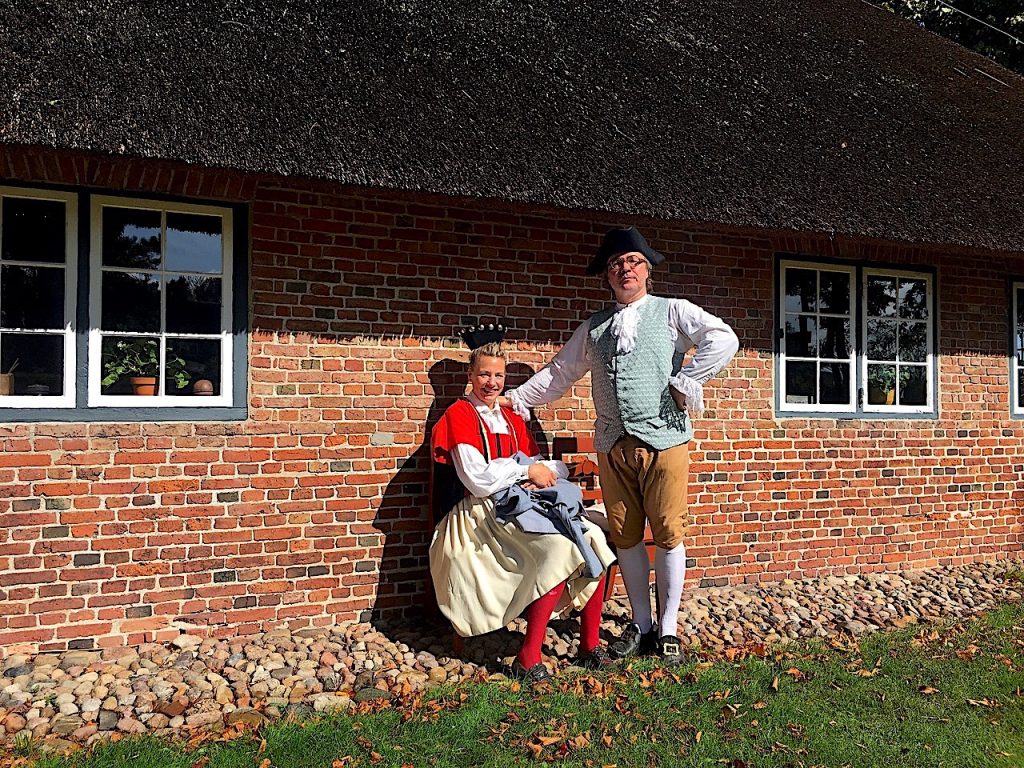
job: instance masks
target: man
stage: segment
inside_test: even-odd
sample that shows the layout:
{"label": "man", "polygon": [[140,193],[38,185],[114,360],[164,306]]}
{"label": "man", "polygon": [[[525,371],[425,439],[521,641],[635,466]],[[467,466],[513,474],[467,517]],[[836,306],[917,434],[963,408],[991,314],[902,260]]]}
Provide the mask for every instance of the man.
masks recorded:
{"label": "man", "polygon": [[551,677],[540,656],[550,616],[574,607],[581,610],[581,635],[577,664],[599,670],[613,663],[599,639],[605,569],[615,560],[602,532],[582,519],[581,491],[565,479],[569,472],[561,461],[541,461],[539,449],[521,417],[496,402],[504,387],[506,368],[505,353],[496,342],[474,348],[470,358],[470,393],[449,408],[432,431],[431,444],[435,470],[435,493],[445,493],[446,477],[454,484],[453,506],[437,527],[429,554],[438,606],[461,636],[473,636],[500,629],[526,610],[527,626],[523,643],[512,666],[513,674],[535,684]]}
{"label": "man", "polygon": [[[681,651],[677,623],[686,567],[684,536],[687,523],[688,444],[692,437],[691,417],[703,409],[703,385],[727,364],[739,347],[735,334],[722,320],[686,300],[660,298],[649,293],[651,269],[665,260],[634,227],[610,229],[587,270],[588,275],[604,274],[617,303],[583,322],[552,361],[522,386],[506,394],[516,412],[555,401],[589,370],[596,413],[595,437],[601,483],[609,519],[610,539],[617,549],[619,565],[634,620],[610,650],[621,659],[636,654],[659,653],[667,662],[679,661]],[[650,564],[643,540],[645,524],[649,522],[657,550],[655,565],[661,611],[656,625],[652,614],[648,588]],[[678,371],[681,356],[696,346],[691,360]]]}

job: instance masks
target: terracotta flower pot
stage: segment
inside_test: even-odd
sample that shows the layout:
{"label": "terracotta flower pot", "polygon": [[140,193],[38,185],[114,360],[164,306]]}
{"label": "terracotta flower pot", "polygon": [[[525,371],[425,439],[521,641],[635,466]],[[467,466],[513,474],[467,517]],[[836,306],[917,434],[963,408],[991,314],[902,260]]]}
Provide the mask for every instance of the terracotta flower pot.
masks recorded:
{"label": "terracotta flower pot", "polygon": [[157,378],[153,376],[147,377],[130,377],[130,381],[134,395],[153,396],[157,394]]}

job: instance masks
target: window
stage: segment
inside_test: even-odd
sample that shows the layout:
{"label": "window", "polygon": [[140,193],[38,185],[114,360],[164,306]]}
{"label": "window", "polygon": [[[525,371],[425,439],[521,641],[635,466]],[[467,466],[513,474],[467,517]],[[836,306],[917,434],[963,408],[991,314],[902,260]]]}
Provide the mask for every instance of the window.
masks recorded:
{"label": "window", "polygon": [[779,297],[779,411],[797,413],[826,413],[839,415],[932,414],[935,408],[933,279],[931,274],[869,267],[784,260],[780,262]]}
{"label": "window", "polygon": [[65,408],[74,406],[76,283],[77,198],[71,193],[35,191],[28,193],[19,189],[0,187],[0,406],[5,407],[43,406]]}
{"label": "window", "polygon": [[1013,415],[1024,417],[1024,282],[1015,282],[1011,285],[1013,321],[1011,325],[1011,387],[1012,399],[1011,403]]}
{"label": "window", "polygon": [[138,397],[147,396],[147,407],[170,407],[194,400],[196,405],[222,405],[230,403],[232,369],[231,320],[232,316],[231,249],[232,215],[230,209],[96,197],[92,204],[92,227],[89,362],[89,405],[139,405]]}
{"label": "window", "polygon": [[[246,217],[244,207],[95,195],[82,192],[0,187],[0,421],[162,420],[187,419],[224,420],[246,417]],[[89,211],[88,222],[79,221],[79,212]]]}

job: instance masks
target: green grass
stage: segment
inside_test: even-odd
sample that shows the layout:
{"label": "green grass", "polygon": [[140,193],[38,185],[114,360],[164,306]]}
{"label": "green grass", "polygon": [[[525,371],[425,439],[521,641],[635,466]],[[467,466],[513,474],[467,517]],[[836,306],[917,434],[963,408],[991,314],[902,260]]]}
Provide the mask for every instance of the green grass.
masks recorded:
{"label": "green grass", "polygon": [[315,766],[423,766],[515,766],[547,761],[567,766],[709,766],[722,767],[853,766],[857,768],[914,766],[1007,768],[1024,764],[1024,607],[1017,604],[964,624],[922,627],[868,637],[856,649],[812,644],[738,660],[686,665],[670,672],[646,661],[609,676],[561,676],[555,687],[535,694],[507,682],[492,682],[436,691],[403,706],[301,723],[280,723],[229,742],[208,742],[192,749],[150,738],[125,740],[65,759],[42,758],[37,768],[193,768],[260,768],[309,768]]}

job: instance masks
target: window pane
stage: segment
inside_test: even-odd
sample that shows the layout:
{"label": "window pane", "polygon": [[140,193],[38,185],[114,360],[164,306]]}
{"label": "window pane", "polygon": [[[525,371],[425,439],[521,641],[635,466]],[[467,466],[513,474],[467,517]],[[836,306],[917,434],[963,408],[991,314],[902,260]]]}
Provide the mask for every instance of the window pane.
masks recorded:
{"label": "window pane", "polygon": [[41,334],[0,333],[0,370],[5,374],[12,371],[11,383],[12,395],[43,395],[58,396],[63,394],[64,368],[64,336]]}
{"label": "window pane", "polygon": [[924,362],[927,358],[927,324],[922,322],[910,322],[900,321],[899,326],[899,361]]}
{"label": "window pane", "polygon": [[158,276],[149,274],[108,272],[102,274],[102,319],[101,326],[102,330],[145,332],[160,331],[160,301]]}
{"label": "window pane", "polygon": [[[134,377],[159,377],[159,342],[155,338],[121,337],[108,336],[102,339],[101,350],[101,394],[136,394],[130,379]],[[155,391],[147,391],[139,390],[139,394],[155,394]]]}
{"label": "window pane", "polygon": [[896,278],[882,277],[869,277],[867,292],[868,315],[880,317],[895,317],[897,312]]}
{"label": "window pane", "polygon": [[894,404],[895,399],[896,373],[896,365],[868,365],[868,403],[874,405]]}
{"label": "window pane", "polygon": [[820,367],[820,384],[821,402],[828,404],[850,404],[851,400],[850,393],[851,365],[847,363],[822,363]]}
{"label": "window pane", "polygon": [[817,307],[816,296],[817,272],[813,270],[797,269],[786,269],[786,296],[784,308],[786,312],[815,312]]}
{"label": "window pane", "polygon": [[899,294],[900,298],[899,317],[913,319],[927,319],[927,301],[926,280],[920,279],[899,278]]}
{"label": "window pane", "polygon": [[167,342],[167,370],[165,376],[165,392],[170,395],[185,395],[190,396],[217,395],[221,394],[221,344],[219,340],[169,338]]}
{"label": "window pane", "polygon": [[789,357],[815,357],[817,349],[817,320],[814,316],[798,315],[787,315],[785,330],[785,354]]}
{"label": "window pane", "polygon": [[900,366],[899,379],[899,405],[925,405],[927,401],[927,383],[926,368],[922,366]]}
{"label": "window pane", "polygon": [[5,197],[3,201],[2,230],[3,234],[2,259],[63,264],[66,260],[65,207],[63,202]]}
{"label": "window pane", "polygon": [[0,270],[0,327],[9,328],[61,330],[64,325],[64,304],[65,270],[61,268],[39,267],[3,266]]}
{"label": "window pane", "polygon": [[179,333],[219,333],[221,329],[221,279],[187,275],[169,279],[167,285],[167,331]]}
{"label": "window pane", "polygon": [[103,212],[103,249],[102,260],[104,265],[133,268],[156,269],[160,268],[160,236],[161,214],[157,211],[104,207]]}
{"label": "window pane", "polygon": [[867,357],[872,360],[896,360],[896,321],[882,320],[869,320],[867,324]]}
{"label": "window pane", "polygon": [[813,362],[786,362],[786,402],[794,404],[812,404],[817,402],[816,393],[816,374],[817,364]]}
{"label": "window pane", "polygon": [[222,269],[222,221],[220,217],[175,213],[167,213],[167,248],[165,268],[170,271],[220,273]]}
{"label": "window pane", "polygon": [[850,274],[844,273],[821,271],[820,276],[820,311],[835,314],[849,314],[850,308]]}
{"label": "window pane", "polygon": [[851,340],[850,331],[850,321],[846,319],[822,317],[821,322],[821,331],[819,335],[819,353],[821,358],[849,358]]}

